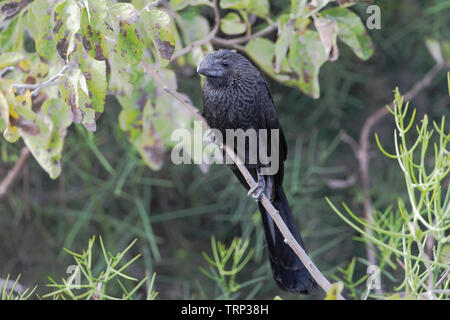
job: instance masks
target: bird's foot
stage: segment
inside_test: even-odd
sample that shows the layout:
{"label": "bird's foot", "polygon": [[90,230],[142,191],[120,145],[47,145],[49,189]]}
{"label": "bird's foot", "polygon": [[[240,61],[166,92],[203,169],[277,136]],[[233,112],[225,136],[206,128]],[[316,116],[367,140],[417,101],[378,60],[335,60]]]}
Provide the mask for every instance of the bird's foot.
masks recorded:
{"label": "bird's foot", "polygon": [[250,189],[248,192],[248,196],[251,196],[254,200],[258,201],[262,198],[261,197],[265,190],[265,182],[264,178],[260,173],[258,170],[258,180],[254,186],[250,188]]}

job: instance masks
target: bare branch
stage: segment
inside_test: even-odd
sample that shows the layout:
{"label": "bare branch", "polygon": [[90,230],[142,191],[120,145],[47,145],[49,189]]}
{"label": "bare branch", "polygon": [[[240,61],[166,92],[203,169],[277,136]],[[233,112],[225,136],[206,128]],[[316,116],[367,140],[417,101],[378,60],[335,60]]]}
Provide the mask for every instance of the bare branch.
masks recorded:
{"label": "bare branch", "polygon": [[25,90],[23,89],[33,90],[31,93],[32,96],[36,96],[39,92],[41,89],[52,86],[57,84],[56,81],[58,79],[67,71],[69,64],[65,64],[58,73],[49,79],[39,84],[14,84],[13,86],[19,90]]}
{"label": "bare branch", "polygon": [[438,288],[449,275],[450,273],[450,269],[448,269],[444,274],[437,282],[435,285],[436,288]]}
{"label": "bare branch", "polygon": [[0,71],[0,78],[2,78],[4,74],[8,72],[13,70],[15,68],[12,66],[8,66],[10,67],[6,67],[1,70]]}
{"label": "bare branch", "polygon": [[27,147],[23,147],[18,161],[17,161],[13,167],[7,174],[4,179],[0,182],[0,198],[6,193],[8,189],[12,182],[13,182],[20,171],[22,167],[30,153],[30,151]]}
{"label": "bare branch", "polygon": [[216,44],[224,46],[231,47],[235,45],[245,43],[256,38],[265,36],[265,35],[269,34],[277,29],[277,24],[272,24],[274,25],[270,25],[263,29],[253,34],[246,36],[230,39],[225,39],[217,37],[214,37],[211,41]]}
{"label": "bare branch", "polygon": [[[285,238],[285,243],[289,245],[300,259],[311,275],[322,289],[326,292],[330,291],[332,289],[332,285],[323,275],[308,256],[305,251],[295,239],[279,214],[265,194],[263,193],[260,200],[262,204],[269,213],[275,223]],[[179,93],[168,86],[159,74],[157,70],[152,69],[148,64],[141,60],[141,64],[145,72],[149,74],[154,80],[162,86],[165,91],[176,99],[195,117],[202,122],[206,130],[210,128],[198,109],[196,108]],[[256,183],[242,161],[238,161],[238,157],[231,148],[226,145],[221,146],[236,165],[251,188],[256,185]],[[343,296],[339,294],[338,297],[339,300],[345,300]]]}

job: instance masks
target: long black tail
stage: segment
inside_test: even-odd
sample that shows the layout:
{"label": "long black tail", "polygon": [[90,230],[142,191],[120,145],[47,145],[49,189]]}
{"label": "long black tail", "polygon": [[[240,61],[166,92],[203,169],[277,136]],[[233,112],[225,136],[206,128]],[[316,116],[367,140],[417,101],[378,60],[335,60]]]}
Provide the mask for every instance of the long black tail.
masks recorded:
{"label": "long black tail", "polygon": [[[287,291],[295,293],[309,294],[315,292],[317,287],[316,283],[300,260],[291,248],[284,242],[284,238],[270,216],[261,203],[258,203],[263,222],[270,261],[273,272],[274,278],[280,288]],[[304,249],[304,245],[302,239],[296,227],[296,223],[292,214],[282,186],[278,186],[275,194],[275,198],[273,204],[295,238]]]}

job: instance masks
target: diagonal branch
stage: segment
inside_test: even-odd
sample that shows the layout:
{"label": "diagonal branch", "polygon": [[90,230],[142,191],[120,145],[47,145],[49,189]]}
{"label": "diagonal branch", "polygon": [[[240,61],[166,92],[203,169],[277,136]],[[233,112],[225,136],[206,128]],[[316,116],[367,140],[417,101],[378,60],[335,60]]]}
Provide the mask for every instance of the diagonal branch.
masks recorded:
{"label": "diagonal branch", "polygon": [[56,81],[57,80],[67,71],[69,64],[65,64],[58,72],[58,73],[49,79],[41,83],[37,84],[15,84],[12,86],[19,90],[25,90],[23,89],[34,90],[31,92],[31,96],[36,96],[39,92],[41,89],[52,86],[57,84]]}
{"label": "diagonal branch", "polygon": [[0,182],[0,198],[6,193],[9,187],[15,179],[24,164],[30,153],[30,151],[27,147],[23,147],[18,161],[17,161],[13,167],[7,174],[4,179]]}
{"label": "diagonal branch", "polygon": [[[332,289],[332,285],[323,275],[309,257],[305,251],[295,239],[279,214],[265,194],[263,192],[260,201],[264,207],[268,212],[284,237],[286,242],[293,250],[305,266],[311,275],[322,289],[326,292],[328,292]],[[195,107],[180,94],[175,90],[169,87],[157,71],[152,68],[145,62],[141,60],[141,64],[145,72],[151,76],[158,84],[162,86],[165,91],[181,103],[187,110],[191,114],[203,123],[206,129],[209,129],[209,126],[199,110]],[[250,187],[254,187],[256,183],[250,173],[241,161],[238,161],[238,157],[231,148],[226,145],[220,145],[237,166],[239,170],[245,178]],[[342,295],[338,294],[338,300],[345,300]]]}

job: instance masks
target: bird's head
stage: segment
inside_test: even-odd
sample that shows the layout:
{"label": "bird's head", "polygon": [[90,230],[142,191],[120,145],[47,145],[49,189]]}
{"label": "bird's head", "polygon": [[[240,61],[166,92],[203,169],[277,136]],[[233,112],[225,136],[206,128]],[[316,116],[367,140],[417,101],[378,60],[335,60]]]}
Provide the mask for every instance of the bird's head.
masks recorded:
{"label": "bird's head", "polygon": [[242,79],[244,69],[247,73],[256,70],[246,58],[240,54],[230,50],[221,49],[213,53],[207,55],[201,62],[197,69],[198,73],[207,77],[208,81],[214,85],[219,86],[228,84],[230,80]]}

